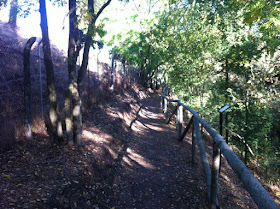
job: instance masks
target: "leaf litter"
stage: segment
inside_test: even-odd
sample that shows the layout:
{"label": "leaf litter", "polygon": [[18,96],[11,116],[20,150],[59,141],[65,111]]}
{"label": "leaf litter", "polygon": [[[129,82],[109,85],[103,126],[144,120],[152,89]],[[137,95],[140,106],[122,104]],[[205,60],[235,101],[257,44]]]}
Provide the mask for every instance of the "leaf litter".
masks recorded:
{"label": "leaf litter", "polygon": [[[165,125],[163,117],[159,107],[159,98],[157,93],[153,92],[148,96],[140,99],[138,95],[143,93],[143,89],[138,92],[128,91],[123,95],[118,95],[102,104],[85,112],[83,133],[84,143],[82,147],[63,145],[59,146],[48,143],[47,136],[35,136],[33,141],[23,142],[14,149],[0,155],[1,168],[0,173],[0,208],[120,208],[207,208],[207,194],[201,165],[191,165],[191,146],[190,135],[182,142],[177,142],[174,121],[169,125]],[[234,185],[225,181],[225,177],[221,177],[219,187],[219,200],[222,208],[256,208],[250,197],[240,184]],[[235,177],[230,170],[224,171],[222,168],[223,176],[230,178],[235,182],[239,180]]]}

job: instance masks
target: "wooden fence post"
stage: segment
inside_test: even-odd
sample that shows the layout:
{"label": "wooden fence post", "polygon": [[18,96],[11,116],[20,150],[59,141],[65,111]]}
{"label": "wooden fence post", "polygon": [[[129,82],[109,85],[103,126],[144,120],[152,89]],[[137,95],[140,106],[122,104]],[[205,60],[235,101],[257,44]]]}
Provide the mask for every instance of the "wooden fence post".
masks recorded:
{"label": "wooden fence post", "polygon": [[35,37],[31,37],[27,42],[24,48],[23,58],[24,66],[24,95],[25,115],[25,135],[27,139],[32,139],[32,122],[31,111],[32,113],[31,106],[32,102],[31,101],[31,80],[30,61],[30,51],[32,46],[36,40],[36,38]]}
{"label": "wooden fence post", "polygon": [[[224,140],[220,134],[203,119],[191,108],[183,103],[180,103],[180,107],[181,106],[188,111],[193,114],[194,126],[194,130],[196,143],[198,147],[202,162],[204,173],[206,180],[207,189],[208,197],[212,204],[213,204],[213,208],[217,208],[219,203],[217,197],[217,188],[219,164],[219,152],[222,152],[230,166],[238,176],[243,184],[245,188],[249,193],[256,204],[259,208],[268,209],[280,209],[280,208],[270,195],[244,164],[228,145]],[[199,127],[199,122],[211,136],[213,140],[216,144],[214,146],[214,151],[213,168],[212,172],[207,158]],[[172,100],[172,102],[178,102],[178,100]],[[189,128],[188,128],[185,129],[186,133]],[[167,103],[165,108],[167,111]],[[212,206],[209,204],[210,208]],[[181,140],[182,136],[179,140]]]}
{"label": "wooden fence post", "polygon": [[194,125],[193,123],[192,130],[192,164],[194,165],[196,162],[196,134],[194,129]]}
{"label": "wooden fence post", "polygon": [[177,106],[176,110],[177,108],[176,118],[176,129],[178,132],[179,126],[179,107],[180,105],[178,101]]}
{"label": "wooden fence post", "polygon": [[180,102],[178,102],[177,105],[177,118],[176,116],[177,122],[177,131],[178,139],[180,138],[182,131],[183,114],[183,106],[180,105]]}
{"label": "wooden fence post", "polygon": [[180,141],[182,141],[186,135],[191,126],[193,126],[193,116],[192,116],[184,131],[183,131],[178,139]]}
{"label": "wooden fence post", "polygon": [[204,173],[206,182],[207,189],[208,199],[210,199],[211,189],[211,171],[207,157],[205,148],[202,140],[201,131],[199,126],[199,122],[194,116],[193,122],[194,120],[194,129],[196,136],[196,142],[198,146],[201,159]]}
{"label": "wooden fence post", "polygon": [[168,118],[168,111],[167,113],[168,105],[168,101],[164,96],[164,110],[165,122],[167,122]]}
{"label": "wooden fence post", "polygon": [[212,209],[216,209],[217,204],[216,199],[217,201],[218,184],[218,180],[220,164],[220,150],[215,142],[213,142],[213,160],[211,176],[211,185],[210,202],[210,208]]}

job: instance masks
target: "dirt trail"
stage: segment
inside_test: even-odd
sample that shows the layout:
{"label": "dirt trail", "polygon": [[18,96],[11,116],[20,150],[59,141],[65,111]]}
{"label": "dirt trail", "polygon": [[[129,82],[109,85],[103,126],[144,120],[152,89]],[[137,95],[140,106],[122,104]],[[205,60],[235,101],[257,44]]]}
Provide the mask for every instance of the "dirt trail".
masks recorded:
{"label": "dirt trail", "polygon": [[119,194],[115,203],[117,208],[202,208],[206,207],[207,202],[200,172],[198,168],[192,166],[191,161],[191,153],[190,155],[191,146],[187,140],[181,142],[177,142],[175,129],[169,125],[165,125],[162,113],[159,106],[160,99],[157,95],[152,95],[147,99],[145,99],[137,114],[136,118],[130,124],[131,131],[128,141],[124,144],[122,152],[118,159],[121,162],[117,168],[117,173],[114,180],[114,184],[118,187]]}
{"label": "dirt trail", "polygon": [[[22,142],[14,149],[0,155],[0,208],[44,208],[127,209],[135,209],[207,208],[207,192],[199,156],[197,156],[197,164],[191,165],[191,146],[190,133],[182,142],[178,142],[173,118],[170,125],[166,125],[160,107],[160,98],[158,94],[152,93],[147,97],[142,89],[137,93],[133,91],[128,94],[112,97],[97,107],[88,108],[84,118],[84,128],[83,132],[84,146],[78,147],[50,144],[46,135],[36,134],[34,140]],[[238,178],[224,161],[219,180],[219,202],[223,208],[256,208],[249,195],[242,186]],[[205,147],[209,154],[211,160],[211,147]]]}

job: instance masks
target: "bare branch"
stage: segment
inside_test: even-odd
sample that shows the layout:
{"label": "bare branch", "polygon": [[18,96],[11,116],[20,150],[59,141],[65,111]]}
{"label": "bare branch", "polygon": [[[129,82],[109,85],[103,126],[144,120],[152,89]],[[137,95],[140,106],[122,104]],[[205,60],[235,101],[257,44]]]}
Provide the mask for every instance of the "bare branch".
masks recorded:
{"label": "bare branch", "polygon": [[96,15],[94,21],[95,23],[96,21],[105,8],[111,3],[111,0],[108,0],[100,9]]}

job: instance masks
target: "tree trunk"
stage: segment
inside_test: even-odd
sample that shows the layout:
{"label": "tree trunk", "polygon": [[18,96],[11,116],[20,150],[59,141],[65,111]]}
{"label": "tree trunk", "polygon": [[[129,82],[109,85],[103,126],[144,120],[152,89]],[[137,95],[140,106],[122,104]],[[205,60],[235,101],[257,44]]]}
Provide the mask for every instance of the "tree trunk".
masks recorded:
{"label": "tree trunk", "polygon": [[15,28],[17,24],[16,22],[17,22],[18,6],[18,0],[12,0],[10,9],[9,18],[9,23],[13,29],[14,28]]}
{"label": "tree trunk", "polygon": [[246,145],[248,141],[249,135],[249,127],[248,129],[249,123],[249,111],[248,107],[249,109],[248,93],[247,93],[245,101],[245,134],[244,141],[245,139],[244,148],[245,153],[244,155],[244,159],[245,165],[247,164],[248,160],[248,150]]}
{"label": "tree trunk", "polygon": [[141,81],[142,85],[146,87],[147,85],[147,76],[145,71],[148,57],[150,53],[150,49],[151,47],[149,44],[147,51],[146,56],[145,56],[143,64],[141,65],[140,76]]}
{"label": "tree trunk", "polygon": [[[94,25],[97,19],[101,13],[109,4],[112,0],[108,0],[100,9],[96,15],[94,13],[94,0],[88,0],[88,8],[89,12],[92,16],[92,19],[88,29],[85,45],[82,64],[78,74],[78,80],[76,74],[76,63],[79,52],[81,48],[78,38],[78,31],[76,9],[76,0],[69,0],[69,36],[68,59],[69,81],[69,90],[71,93],[72,105],[73,128],[73,140],[75,144],[80,145],[82,144],[82,116],[81,99],[82,93],[84,89],[84,82],[86,75],[86,71],[88,64],[89,52],[90,46],[92,42],[92,37],[94,33]],[[71,116],[69,112],[65,114],[71,117]],[[69,136],[71,131],[69,126]],[[72,124],[69,123],[70,127]],[[68,107],[65,109],[69,109]]]}
{"label": "tree trunk", "polygon": [[225,87],[226,87],[225,91],[226,95],[225,94],[226,100],[226,104],[228,102],[229,98],[229,93],[227,91],[229,87],[229,71],[228,60],[226,57],[226,70],[225,75],[226,73],[225,77],[227,77],[225,79],[226,83]]}
{"label": "tree trunk", "polygon": [[88,65],[89,53],[90,47],[92,43],[92,37],[94,33],[94,26],[95,22],[94,11],[94,4],[93,0],[88,0],[88,11],[92,16],[91,20],[89,24],[88,29],[86,36],[85,46],[84,48],[82,64],[79,70],[78,77],[78,83],[79,95],[82,96],[82,93],[84,89],[84,86],[86,74],[86,70]]}
{"label": "tree trunk", "polygon": [[126,89],[128,84],[128,78],[126,70],[125,61],[124,57],[123,59],[122,57],[123,72],[124,74],[122,80],[122,90]]}
{"label": "tree trunk", "polygon": [[36,38],[35,37],[31,37],[27,42],[24,49],[23,59],[24,63],[24,93],[25,113],[25,134],[27,139],[32,139],[32,126],[31,107],[31,82],[30,63],[30,51],[32,46],[36,40]]}
{"label": "tree trunk", "polygon": [[41,0],[39,1],[40,5],[41,23],[42,24],[40,24],[42,32],[42,40],[43,46],[44,60],[47,76],[48,97],[49,99],[49,116],[51,124],[51,129],[53,139],[51,139],[55,142],[60,142],[63,140],[62,127],[59,118],[57,100],[55,81],[53,62],[52,61],[50,45],[48,31],[48,25],[46,11],[46,5],[45,0]]}
{"label": "tree trunk", "polygon": [[73,118],[71,112],[72,106],[71,91],[69,85],[68,88],[65,100],[64,113],[65,111],[65,120],[66,132],[67,142],[72,145],[73,143],[74,145],[73,137],[73,133],[72,122]]}
{"label": "tree trunk", "polygon": [[88,0],[88,11],[91,16],[91,20],[89,24],[88,29],[86,36],[85,45],[84,49],[83,56],[82,64],[79,70],[78,77],[78,85],[79,93],[80,97],[81,97],[84,90],[86,74],[86,72],[88,65],[89,53],[90,47],[92,43],[92,38],[94,34],[94,27],[97,19],[106,7],[110,4],[111,0],[109,0],[105,3],[103,5],[97,13],[95,16],[94,1],[92,0]]}
{"label": "tree trunk", "polygon": [[117,55],[118,54],[113,54],[112,57],[111,74],[110,78],[111,76],[110,83],[110,89],[112,93],[114,90],[114,75],[115,65],[114,64],[115,58]]}
{"label": "tree trunk", "polygon": [[78,90],[78,85],[76,81],[75,80],[72,90],[72,104],[73,108],[72,112],[73,118],[73,131],[74,143],[77,145],[82,145],[82,118],[81,105],[81,101]]}
{"label": "tree trunk", "polygon": [[[68,58],[68,65],[69,77],[68,98],[66,98],[65,106],[66,114],[66,125],[68,141],[70,143],[74,142],[75,144],[80,145],[82,144],[82,123],[81,106],[81,102],[78,90],[77,78],[76,73],[76,63],[77,59],[80,49],[80,45],[78,42],[77,18],[76,11],[76,0],[70,0],[69,3],[69,35]],[[70,101],[72,101],[72,110],[71,112]],[[69,121],[73,118],[73,123]],[[71,96],[70,98],[69,93]],[[73,130],[72,128],[73,125]]]}

